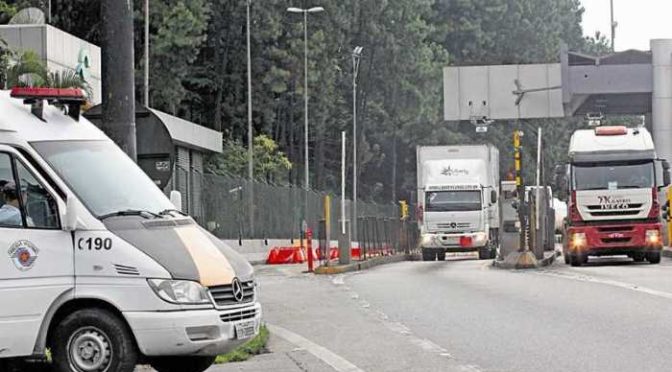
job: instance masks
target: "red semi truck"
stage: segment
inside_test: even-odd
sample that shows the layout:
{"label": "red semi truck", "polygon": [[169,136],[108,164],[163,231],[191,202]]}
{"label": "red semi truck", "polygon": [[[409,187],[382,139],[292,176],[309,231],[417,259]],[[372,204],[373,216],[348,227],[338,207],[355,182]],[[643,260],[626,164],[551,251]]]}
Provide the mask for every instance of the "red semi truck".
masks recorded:
{"label": "red semi truck", "polygon": [[571,137],[569,148],[569,164],[556,167],[556,178],[559,188],[567,192],[568,213],[565,223],[563,250],[565,262],[574,266],[579,266],[588,262],[588,256],[626,255],[637,262],[648,261],[654,265],[660,262],[663,243],[663,227],[660,215],[661,199],[658,192],[670,184],[669,167],[666,161],[657,158],[652,137],[645,128],[629,128],[622,126],[605,126],[592,129],[577,130]]}

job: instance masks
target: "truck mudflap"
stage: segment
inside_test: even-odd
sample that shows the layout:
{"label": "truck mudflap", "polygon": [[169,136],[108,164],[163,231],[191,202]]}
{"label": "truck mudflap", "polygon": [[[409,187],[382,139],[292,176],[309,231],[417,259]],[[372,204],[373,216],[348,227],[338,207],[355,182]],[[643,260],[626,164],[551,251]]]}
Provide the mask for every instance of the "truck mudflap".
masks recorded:
{"label": "truck mudflap", "polygon": [[[567,240],[565,246],[571,254],[590,255],[618,255],[656,251],[662,250],[662,224],[657,222],[650,223],[605,225],[576,226],[568,227],[566,237]],[[657,234],[652,232],[657,230]]]}

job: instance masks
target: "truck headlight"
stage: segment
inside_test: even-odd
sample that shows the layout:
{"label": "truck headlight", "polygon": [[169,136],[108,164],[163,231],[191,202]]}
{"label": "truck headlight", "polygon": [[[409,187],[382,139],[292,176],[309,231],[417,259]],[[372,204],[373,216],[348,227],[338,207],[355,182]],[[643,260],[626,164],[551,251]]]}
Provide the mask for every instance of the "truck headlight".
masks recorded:
{"label": "truck headlight", "polygon": [[584,233],[574,233],[570,235],[571,241],[570,239],[571,246],[572,248],[577,249],[584,248],[587,244],[586,234]]}
{"label": "truck headlight", "polygon": [[646,233],[646,243],[649,245],[659,245],[661,240],[660,237],[660,231],[658,230],[647,230]]}
{"label": "truck headlight", "polygon": [[488,235],[484,232],[478,232],[473,235],[473,242],[476,244],[478,244],[486,242],[488,238]]}
{"label": "truck headlight", "polygon": [[211,301],[205,288],[196,282],[190,281],[183,281],[156,279],[148,279],[149,285],[158,296],[165,301],[176,304],[210,304]]}
{"label": "truck headlight", "polygon": [[432,244],[433,240],[434,240],[434,236],[429,234],[423,234],[421,240],[421,241],[423,245]]}

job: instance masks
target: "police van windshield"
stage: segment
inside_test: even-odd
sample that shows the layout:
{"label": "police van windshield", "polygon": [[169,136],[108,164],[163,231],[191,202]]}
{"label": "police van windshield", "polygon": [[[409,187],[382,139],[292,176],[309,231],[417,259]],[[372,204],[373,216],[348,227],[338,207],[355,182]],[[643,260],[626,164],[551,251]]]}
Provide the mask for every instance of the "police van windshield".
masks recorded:
{"label": "police van windshield", "polygon": [[461,211],[475,211],[481,209],[481,192],[478,190],[472,190],[466,191],[461,190],[459,191],[444,191],[428,192],[426,195],[426,202],[425,207],[427,212]]}
{"label": "police van windshield", "polygon": [[648,161],[647,162],[631,163],[587,164],[577,164],[573,166],[573,175],[574,189],[578,191],[585,190],[596,190],[648,188],[652,188],[654,184],[654,167],[652,162]]}
{"label": "police van windshield", "polygon": [[146,211],[155,213],[174,208],[172,204],[146,174],[125,154],[113,143],[109,141],[51,141],[31,143],[34,147],[76,194],[89,210],[98,217],[125,211]]}

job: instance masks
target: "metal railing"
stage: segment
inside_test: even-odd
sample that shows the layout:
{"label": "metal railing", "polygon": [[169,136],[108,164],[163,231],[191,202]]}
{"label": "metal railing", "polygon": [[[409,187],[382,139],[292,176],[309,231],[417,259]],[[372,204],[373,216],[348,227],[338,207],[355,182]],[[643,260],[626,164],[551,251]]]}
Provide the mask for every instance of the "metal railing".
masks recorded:
{"label": "metal railing", "polygon": [[[324,218],[324,198],[327,193],[308,190],[293,186],[284,186],[246,180],[240,178],[209,174],[203,174],[201,184],[203,188],[201,195],[203,216],[199,222],[218,237],[224,239],[284,239],[299,238],[304,212],[304,204],[307,199],[306,218],[308,225],[313,231],[317,231],[319,221]],[[358,211],[361,216],[372,216],[380,218],[393,218],[398,216],[398,206],[394,204],[378,204],[358,201]],[[337,231],[340,227],[340,200],[334,197],[331,209],[331,231]],[[346,218],[351,219],[351,200],[346,200]],[[250,208],[249,192],[253,189],[253,202]]]}

